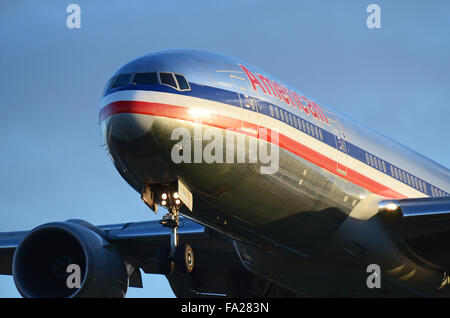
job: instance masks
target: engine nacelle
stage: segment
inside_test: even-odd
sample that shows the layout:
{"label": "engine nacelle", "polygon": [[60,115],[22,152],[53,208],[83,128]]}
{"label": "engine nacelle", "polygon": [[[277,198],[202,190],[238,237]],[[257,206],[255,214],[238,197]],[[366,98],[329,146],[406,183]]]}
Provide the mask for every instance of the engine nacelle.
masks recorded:
{"label": "engine nacelle", "polygon": [[[86,222],[80,221],[76,223],[70,221],[49,223],[39,226],[31,231],[24,239],[17,248],[14,255],[12,269],[14,281],[18,290],[23,297],[43,297],[47,298],[60,297],[92,297],[111,298],[124,297],[128,287],[128,274],[123,260],[115,248],[111,247],[102,234],[100,230]],[[67,283],[71,280],[71,272],[67,273],[67,267],[71,264],[78,265],[80,270],[79,288]]]}

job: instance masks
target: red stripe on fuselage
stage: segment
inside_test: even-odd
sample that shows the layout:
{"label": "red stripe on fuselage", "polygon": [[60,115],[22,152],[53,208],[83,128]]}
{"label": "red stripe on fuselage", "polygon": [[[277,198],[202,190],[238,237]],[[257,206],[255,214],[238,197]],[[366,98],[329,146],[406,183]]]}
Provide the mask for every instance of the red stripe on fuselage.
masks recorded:
{"label": "red stripe on fuselage", "polygon": [[[189,108],[185,107],[159,103],[136,101],[118,101],[109,104],[101,109],[99,116],[100,123],[109,117],[115,114],[128,113],[150,115],[200,123],[206,125],[223,129],[229,128],[245,134],[265,140],[269,140],[265,137],[265,129],[270,130],[270,128],[259,127],[253,123],[247,122],[242,122],[241,120],[213,113],[203,117],[199,117],[189,112]],[[368,190],[373,193],[380,195],[387,198],[407,198],[404,195],[377,182],[354,170],[349,168],[326,156],[280,133],[279,134],[279,147],[288,151],[351,182]],[[338,165],[341,170],[346,167],[346,174],[337,174]],[[251,131],[258,131],[258,134],[251,133]],[[242,126],[247,129],[242,130]]]}

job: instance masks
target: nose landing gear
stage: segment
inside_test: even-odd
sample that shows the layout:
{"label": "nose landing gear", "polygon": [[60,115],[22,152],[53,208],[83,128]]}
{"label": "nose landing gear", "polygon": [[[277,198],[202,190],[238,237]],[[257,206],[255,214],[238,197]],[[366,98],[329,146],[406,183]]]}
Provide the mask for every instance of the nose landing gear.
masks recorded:
{"label": "nose landing gear", "polygon": [[162,274],[169,275],[176,269],[182,273],[191,273],[194,268],[194,253],[192,248],[187,244],[180,245],[178,231],[180,220],[179,212],[181,205],[181,201],[178,192],[174,190],[174,186],[167,186],[166,189],[162,188],[152,188],[148,187],[142,192],[144,193],[143,198],[144,202],[155,211],[156,202],[159,197],[161,198],[160,205],[167,207],[168,213],[164,215],[160,222],[162,226],[170,229],[170,246],[161,247],[158,251],[157,260],[159,269]]}
{"label": "nose landing gear", "polygon": [[[169,255],[160,255],[164,258],[161,260],[161,264],[164,264],[166,271],[168,270],[169,274],[173,272],[174,268],[178,270],[182,273],[191,273],[194,268],[194,254],[193,250],[190,245],[186,244],[180,245],[179,242],[178,230],[179,224],[179,206],[174,206],[173,208],[169,208],[169,213],[166,214],[161,221],[161,224],[165,227],[170,228],[170,244]],[[165,257],[168,257],[166,262]]]}

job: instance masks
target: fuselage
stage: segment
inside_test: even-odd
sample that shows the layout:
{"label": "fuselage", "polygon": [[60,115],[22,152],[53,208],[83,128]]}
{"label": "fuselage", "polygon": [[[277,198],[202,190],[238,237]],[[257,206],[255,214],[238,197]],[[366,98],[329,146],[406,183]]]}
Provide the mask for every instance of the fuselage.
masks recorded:
{"label": "fuselage", "polygon": [[[101,101],[100,118],[102,133],[113,161],[119,172],[132,187],[141,193],[146,185],[171,183],[181,180],[194,195],[193,211],[182,210],[186,216],[237,238],[250,241],[265,241],[288,249],[306,258],[325,246],[333,234],[360,201],[371,194],[386,198],[444,197],[450,194],[450,173],[448,169],[314,100],[246,62],[225,55],[195,50],[170,50],[148,54],[123,65],[107,84]],[[225,140],[222,153],[215,151],[216,159],[222,156],[223,161],[205,162],[204,156],[195,154],[200,144],[203,150],[213,138],[207,133],[207,128],[215,128],[213,136],[231,137],[226,132],[231,130],[234,138],[245,136],[245,159],[238,161],[234,153],[227,162]],[[252,161],[250,144],[256,140],[279,148],[276,169],[270,173],[261,173],[261,168],[268,166],[267,162]],[[192,150],[191,162],[174,162],[173,154],[179,140],[173,136],[174,130],[181,128],[190,133],[192,144],[178,145],[180,151]]]}

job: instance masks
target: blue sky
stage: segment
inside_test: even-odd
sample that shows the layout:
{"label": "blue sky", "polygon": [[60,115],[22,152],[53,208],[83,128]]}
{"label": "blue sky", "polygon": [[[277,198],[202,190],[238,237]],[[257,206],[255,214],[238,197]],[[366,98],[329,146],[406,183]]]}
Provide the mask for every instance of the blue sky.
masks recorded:
{"label": "blue sky", "polygon": [[[139,195],[126,184],[115,170],[103,147],[97,122],[100,95],[106,82],[115,70],[129,60],[151,51],[172,48],[198,48],[221,52],[238,57],[266,71],[324,104],[329,105],[446,166],[450,166],[450,129],[447,121],[450,116],[450,2],[446,1],[263,1],[10,1],[0,3],[0,89],[2,100],[0,107],[0,134],[3,138],[0,147],[0,231],[25,230],[50,221],[80,218],[95,224],[150,220],[158,218],[140,200]],[[145,275],[143,289],[130,289],[128,297],[174,297],[164,276]],[[67,29],[66,24],[66,6],[76,2],[81,8],[81,29]],[[381,7],[381,29],[368,29],[366,25],[366,7],[373,2]],[[0,297],[19,297],[11,277],[0,276]]]}

